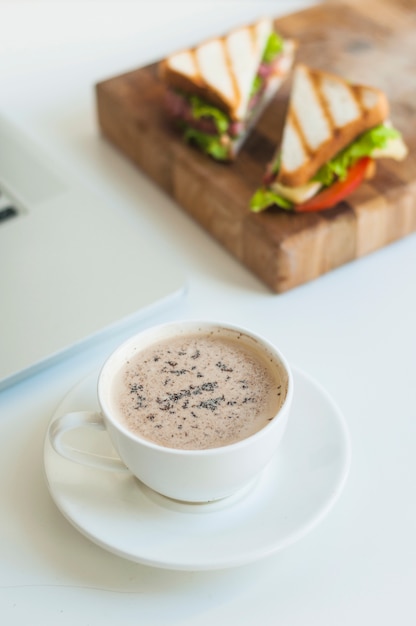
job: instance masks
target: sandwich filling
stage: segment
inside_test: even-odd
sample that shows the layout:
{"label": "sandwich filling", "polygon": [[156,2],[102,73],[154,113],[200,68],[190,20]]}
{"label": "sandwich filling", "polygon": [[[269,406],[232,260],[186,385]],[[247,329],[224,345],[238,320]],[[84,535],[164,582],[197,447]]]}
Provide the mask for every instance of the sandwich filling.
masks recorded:
{"label": "sandwich filling", "polygon": [[285,42],[276,32],[272,32],[268,38],[259,68],[253,82],[247,112],[244,121],[234,120],[222,110],[198,96],[172,89],[167,92],[166,105],[171,116],[182,127],[184,139],[188,142],[196,144],[201,150],[218,160],[227,160],[233,155],[233,146],[244,133],[252,118],[262,102],[272,79],[286,76],[291,63],[290,55],[285,53]]}
{"label": "sandwich filling", "polygon": [[284,209],[298,211],[321,210],[333,206],[350,194],[364,179],[370,177],[374,171],[374,159],[385,157],[401,160],[407,155],[407,150],[400,133],[387,122],[362,133],[359,137],[322,166],[310,180],[304,184],[297,187],[285,186],[278,182],[280,159],[279,153],[269,167],[263,181],[263,186],[256,191],[251,200],[250,207],[252,212],[260,212],[274,205]]}

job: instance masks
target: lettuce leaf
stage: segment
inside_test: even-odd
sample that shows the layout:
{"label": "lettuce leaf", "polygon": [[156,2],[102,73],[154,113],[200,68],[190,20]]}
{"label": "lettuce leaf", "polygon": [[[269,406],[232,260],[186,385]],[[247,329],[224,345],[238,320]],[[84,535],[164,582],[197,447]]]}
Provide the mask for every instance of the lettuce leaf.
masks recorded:
{"label": "lettuce leaf", "polygon": [[275,156],[274,160],[273,161],[270,166],[270,170],[273,174],[277,175],[278,172],[280,168],[281,159],[281,155],[280,150]]}
{"label": "lettuce leaf", "polygon": [[262,86],[264,81],[261,76],[257,75],[254,79],[253,83],[251,88],[250,97],[254,96],[260,90]]}
{"label": "lettuce leaf", "polygon": [[281,208],[289,210],[293,208],[293,204],[285,198],[276,193],[269,189],[263,187],[258,189],[252,197],[250,203],[250,208],[252,212],[258,213],[264,210],[273,205],[277,205]]}
{"label": "lettuce leaf", "polygon": [[[283,48],[283,40],[276,32],[272,32],[267,40],[264,52],[263,51],[262,63],[268,64],[272,63],[277,56],[282,52]],[[264,79],[261,75],[257,74],[253,82],[250,95],[251,97],[255,95],[262,87],[264,83]]]}
{"label": "lettuce leaf", "polygon": [[193,95],[188,98],[191,105],[193,118],[197,119],[204,117],[211,117],[213,120],[219,134],[224,134],[228,129],[230,122],[229,117],[222,111],[216,107],[208,103],[199,97],[194,95]]}
{"label": "lettuce leaf", "polygon": [[196,143],[202,151],[210,155],[218,160],[227,160],[229,157],[229,147],[220,143],[220,137],[215,135],[209,135],[191,127],[187,127],[184,132],[184,137],[185,141]]}
{"label": "lettuce leaf", "polygon": [[337,177],[341,180],[345,179],[348,169],[361,158],[371,155],[374,149],[380,148],[384,148],[390,140],[400,137],[400,133],[392,127],[381,124],[365,132],[361,135],[353,142],[320,168],[312,180],[320,182],[324,186],[328,186],[332,184]]}
{"label": "lettuce leaf", "polygon": [[265,49],[263,53],[262,61],[265,63],[271,63],[277,55],[281,53],[283,49],[283,40],[276,32],[272,32],[269,37],[266,43]]}

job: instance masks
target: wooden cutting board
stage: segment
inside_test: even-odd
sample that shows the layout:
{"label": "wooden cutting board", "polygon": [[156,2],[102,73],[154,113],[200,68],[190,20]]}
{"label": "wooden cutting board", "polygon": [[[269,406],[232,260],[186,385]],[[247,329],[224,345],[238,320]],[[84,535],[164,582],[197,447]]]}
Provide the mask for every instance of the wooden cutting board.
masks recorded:
{"label": "wooden cutting board", "polygon": [[249,213],[248,204],[280,139],[288,97],[290,80],[286,82],[261,118],[233,165],[219,164],[183,143],[166,118],[163,108],[164,88],[157,77],[157,63],[103,81],[96,85],[98,120],[102,133],[227,249],[275,292],[280,293],[317,278],[327,272],[376,250],[416,230],[416,0],[352,0],[323,4],[276,20],[276,27],[283,36],[296,38],[299,43],[297,59],[314,67],[335,72],[354,82],[378,86],[387,93],[391,106],[391,118],[402,133],[411,151],[406,161],[398,163],[391,160],[379,161],[376,178],[362,185],[350,198],[331,210],[313,214],[296,215],[275,209],[257,215]]}

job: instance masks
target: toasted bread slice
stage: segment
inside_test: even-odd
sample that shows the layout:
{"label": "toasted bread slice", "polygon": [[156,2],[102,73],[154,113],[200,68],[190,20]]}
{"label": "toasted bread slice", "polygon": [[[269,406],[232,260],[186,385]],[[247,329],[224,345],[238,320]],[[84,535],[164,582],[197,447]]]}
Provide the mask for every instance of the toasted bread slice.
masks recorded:
{"label": "toasted bread slice", "polygon": [[280,150],[280,167],[277,181],[285,186],[296,187],[306,184],[324,163],[328,161],[363,132],[383,122],[388,116],[389,107],[385,94],[377,88],[360,85],[353,85],[335,75],[299,64],[295,68],[289,105]]}
{"label": "toasted bread slice", "polygon": [[244,120],[251,94],[253,82],[260,64],[266,43],[273,28],[273,22],[269,19],[262,19],[251,25],[236,29],[221,37],[211,39],[193,48],[178,52],[166,58],[160,65],[161,77],[168,86],[199,96],[223,110],[235,121]]}

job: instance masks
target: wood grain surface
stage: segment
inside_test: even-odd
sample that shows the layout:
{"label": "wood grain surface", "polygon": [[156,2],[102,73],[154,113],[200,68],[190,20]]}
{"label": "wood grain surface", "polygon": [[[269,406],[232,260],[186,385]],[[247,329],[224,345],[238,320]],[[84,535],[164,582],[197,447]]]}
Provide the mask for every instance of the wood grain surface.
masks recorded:
{"label": "wood grain surface", "polygon": [[283,36],[296,38],[299,43],[297,59],[314,67],[337,73],[354,82],[377,86],[387,93],[391,108],[391,118],[410,148],[410,154],[404,162],[385,160],[378,162],[376,177],[363,185],[347,200],[332,209],[319,213],[298,215],[274,209],[256,215],[249,212],[249,202],[280,139],[289,96],[290,80],[285,83],[258,122],[234,163],[228,165],[217,163],[183,142],[167,119],[163,108],[164,86],[159,82],[156,63],[109,79],[96,84],[98,120],[102,134],[129,158],[229,251],[276,293],[282,293],[376,250],[416,230],[416,0],[350,0],[346,2],[329,2],[276,20],[276,27]]}

